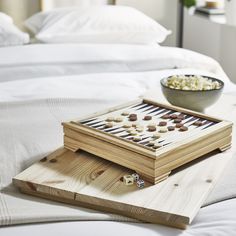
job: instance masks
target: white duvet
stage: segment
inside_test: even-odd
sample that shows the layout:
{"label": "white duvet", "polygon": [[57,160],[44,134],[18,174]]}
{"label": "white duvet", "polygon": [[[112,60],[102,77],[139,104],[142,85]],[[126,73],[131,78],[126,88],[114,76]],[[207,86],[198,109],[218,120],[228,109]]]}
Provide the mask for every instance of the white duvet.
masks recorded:
{"label": "white duvet", "polygon": [[[193,52],[181,49],[156,46],[125,45],[30,45],[28,46],[0,48],[0,152],[1,158],[0,169],[1,175],[0,184],[1,188],[0,199],[0,224],[4,225],[34,222],[43,222],[59,220],[110,220],[127,221],[127,218],[103,213],[97,213],[93,211],[75,207],[71,207],[34,198],[20,194],[11,184],[11,178],[38,159],[62,145],[62,130],[60,124],[62,120],[74,118],[92,112],[134,99],[144,94],[147,90],[156,88],[157,93],[160,92],[159,84],[161,78],[177,73],[210,75],[222,79],[225,83],[225,92],[236,91],[234,86],[229,80],[216,61],[209,58]],[[197,235],[204,229],[196,222],[186,235]],[[235,230],[236,220],[232,219],[232,229]],[[173,232],[167,228],[162,235]],[[216,204],[216,215],[218,203],[211,206],[214,210]],[[235,204],[232,204],[232,211],[236,211]],[[209,225],[204,225],[207,231]],[[219,233],[216,227],[214,233]]]}

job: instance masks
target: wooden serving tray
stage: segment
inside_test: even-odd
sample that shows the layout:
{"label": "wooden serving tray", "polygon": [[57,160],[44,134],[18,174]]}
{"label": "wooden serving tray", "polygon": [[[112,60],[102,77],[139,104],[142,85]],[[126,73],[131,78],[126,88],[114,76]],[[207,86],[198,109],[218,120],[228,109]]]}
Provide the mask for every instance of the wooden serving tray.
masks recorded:
{"label": "wooden serving tray", "polygon": [[33,195],[53,200],[109,212],[116,213],[141,220],[146,222],[159,223],[180,228],[184,228],[191,223],[209,193],[214,186],[223,170],[232,157],[231,153],[218,154],[213,157],[209,158],[210,155],[201,158],[201,161],[196,161],[187,168],[181,168],[176,172],[171,174],[169,178],[155,186],[147,182],[143,189],[138,189],[136,185],[125,185],[122,179],[123,175],[133,173],[129,169],[80,150],[76,153],[63,148],[61,148],[30,167],[15,177],[13,182],[22,192]]}
{"label": "wooden serving tray", "polygon": [[[141,99],[136,101],[129,103],[98,113],[92,115],[79,120],[63,123],[64,131],[64,147],[75,152],[81,149],[98,156],[136,171],[144,179],[155,184],[167,178],[174,169],[203,155],[217,149],[223,151],[229,148],[231,144],[232,122],[222,120],[175,106],[161,104],[151,100]],[[167,121],[168,125],[175,125],[172,119],[165,120],[161,118],[164,114],[181,114],[185,117],[182,122],[184,126],[188,127],[188,131],[182,132],[178,129],[162,134],[159,143],[163,146],[157,149],[154,149],[148,145],[148,140],[152,139],[153,132],[146,131],[148,122],[152,122]],[[145,127],[144,132],[141,133],[143,140],[139,142],[134,142],[123,126],[124,122],[127,122],[128,117],[123,117],[125,121],[115,123],[114,127],[110,129],[104,129],[105,119],[110,116],[120,116],[122,112],[127,110],[131,113],[137,114],[139,123]],[[152,115],[152,121],[143,121],[144,115]],[[197,120],[202,122],[203,125],[199,127],[192,125]],[[158,130],[161,127],[156,126]]]}

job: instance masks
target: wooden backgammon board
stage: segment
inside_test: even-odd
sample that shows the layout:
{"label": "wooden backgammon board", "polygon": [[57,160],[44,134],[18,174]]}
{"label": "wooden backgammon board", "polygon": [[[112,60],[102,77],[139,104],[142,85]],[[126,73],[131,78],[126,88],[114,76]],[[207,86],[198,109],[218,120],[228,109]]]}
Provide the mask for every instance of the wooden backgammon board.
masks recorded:
{"label": "wooden backgammon board", "polygon": [[[218,153],[217,149],[224,151],[230,147],[231,141],[232,123],[205,115],[180,108],[161,104],[148,100],[138,100],[79,120],[63,123],[65,146],[48,155],[13,178],[13,182],[22,192],[36,196],[62,202],[90,208],[97,210],[120,214],[147,222],[159,223],[185,229],[192,221],[232,157],[232,152]],[[124,181],[124,176],[129,176],[136,171],[142,179],[148,180],[142,189],[134,184],[126,185]],[[154,185],[153,184],[166,178],[166,180]],[[190,161],[187,165],[181,166]],[[181,167],[174,171],[176,167]]]}
{"label": "wooden backgammon board", "polygon": [[143,179],[155,184],[167,178],[171,172],[173,170],[216,149],[223,151],[229,148],[231,144],[232,122],[221,120],[210,116],[173,106],[161,104],[151,100],[140,99],[136,101],[129,103],[74,121],[63,123],[64,131],[64,147],[75,152],[80,149],[133,170],[139,174]]}

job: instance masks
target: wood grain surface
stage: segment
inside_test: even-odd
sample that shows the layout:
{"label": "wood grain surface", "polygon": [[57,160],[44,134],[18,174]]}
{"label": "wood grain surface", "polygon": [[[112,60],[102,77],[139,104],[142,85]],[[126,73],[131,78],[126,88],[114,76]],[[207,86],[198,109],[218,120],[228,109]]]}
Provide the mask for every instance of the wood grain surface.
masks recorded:
{"label": "wood grain surface", "polygon": [[140,189],[135,185],[127,186],[123,183],[122,178],[125,174],[131,174],[132,170],[126,168],[83,151],[73,152],[64,148],[61,148],[30,167],[18,175],[13,180],[14,184],[23,192],[48,199],[91,208],[120,214],[138,219],[146,222],[159,223],[180,228],[184,228],[191,223],[210,191],[211,191],[224,168],[232,157],[231,153],[211,153],[192,163],[182,167],[170,175],[167,179],[156,185],[152,185],[146,181],[145,188]]}
{"label": "wood grain surface", "polygon": [[[155,184],[166,178],[175,169],[216,149],[224,151],[231,147],[232,131],[232,122],[227,121],[204,114],[173,106],[155,102],[156,101],[147,99],[139,100],[131,102],[88,116],[76,121],[68,122],[63,123],[64,133],[64,147],[74,152],[81,149],[110,161],[131,169],[137,172],[146,180]],[[149,123],[142,118],[146,115],[151,115],[156,124],[162,120],[162,114],[181,114],[186,117],[181,121],[189,130],[185,132],[180,132],[177,128],[173,131],[161,134],[161,138],[157,140],[160,143],[161,147],[155,150],[147,144],[132,141],[132,137],[122,125],[122,122],[115,124],[115,129],[117,133],[113,134],[112,131],[104,129],[105,119],[110,116],[117,117],[127,110],[138,115],[138,122],[145,126]],[[152,132],[147,131],[146,127],[142,133],[146,140],[152,140]],[[172,119],[164,119],[168,126],[175,124]],[[193,125],[196,120],[202,121],[203,126],[198,126]],[[123,134],[128,137],[123,138]]]}

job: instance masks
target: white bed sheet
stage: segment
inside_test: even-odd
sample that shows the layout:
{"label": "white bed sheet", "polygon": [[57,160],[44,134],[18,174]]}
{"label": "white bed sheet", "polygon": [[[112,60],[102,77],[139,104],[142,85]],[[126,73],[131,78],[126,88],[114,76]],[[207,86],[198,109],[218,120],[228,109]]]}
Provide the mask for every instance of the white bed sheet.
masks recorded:
{"label": "white bed sheet", "polygon": [[122,236],[120,235],[150,236],[222,236],[220,235],[232,236],[236,235],[236,199],[232,199],[214,204],[201,209],[191,225],[185,230],[181,230],[164,226],[152,224],[134,223],[119,222],[99,221],[91,221],[67,222],[51,223],[15,226],[1,228],[0,231],[1,235],[6,236],[24,235],[25,236],[55,236],[68,235],[73,236],[77,235],[90,236]]}
{"label": "white bed sheet", "polygon": [[216,61],[208,57],[192,51],[177,48],[167,47],[161,47],[157,45],[148,46],[138,45],[125,45],[89,44],[49,44],[35,44],[31,45],[1,48],[0,53],[0,82],[7,81],[50,76],[56,76],[75,75],[95,73],[120,72],[135,72],[154,71],[178,68],[192,68],[199,69],[214,73],[225,77],[224,73]]}
{"label": "white bed sheet", "polygon": [[76,98],[89,98],[97,94],[100,94],[105,97],[112,97],[109,93],[116,83],[117,89],[112,89],[113,100],[123,96],[129,98],[137,97],[148,89],[156,87],[159,89],[160,85],[160,78],[174,74],[188,74],[195,73],[217,77],[225,82],[225,92],[235,91],[235,86],[229,80],[217,62],[210,58],[191,51],[177,48],[155,46],[131,45],[106,45],[86,44],[82,45],[70,44],[54,44],[50,45],[40,44],[35,44],[31,45],[1,48],[0,53],[0,101],[11,101],[61,97]]}
{"label": "white bed sheet", "polygon": [[[3,108],[7,107],[11,110],[12,101],[16,106],[15,112],[21,108],[21,104],[35,100],[66,99],[80,101],[78,109],[80,115],[82,115],[133,99],[145,93],[148,89],[153,88],[160,92],[159,80],[166,76],[179,73],[190,74],[195,73],[218,77],[225,82],[225,92],[236,91],[235,86],[229,80],[217,63],[212,59],[190,51],[175,48],[129,45],[117,45],[113,46],[105,45],[31,45],[22,47],[1,48],[0,53],[0,104]],[[37,230],[41,233],[46,232],[57,233],[57,235],[69,229],[74,229],[72,233],[77,233],[77,226],[80,233],[92,235],[96,229],[96,235],[104,235],[135,231],[139,236],[147,233],[155,235],[204,235],[203,232],[211,232],[207,235],[233,235],[226,232],[235,232],[236,218],[230,214],[236,210],[236,204],[234,199],[206,207],[201,210],[199,215],[187,231],[183,232],[165,227],[148,224],[140,224],[105,222],[79,222],[48,224],[42,224],[27,226],[17,226],[0,229],[0,235],[7,235],[7,233],[21,232],[27,235],[27,229],[32,236]],[[45,148],[40,141],[36,145],[30,135],[15,140],[15,147],[20,146],[13,151],[12,155],[21,155],[25,158],[21,161],[24,165],[16,164],[17,168],[2,172],[6,173],[1,180],[1,186],[7,186],[11,181],[11,177],[36,160],[41,158],[54,145],[60,145],[62,140],[56,139]],[[8,126],[10,121],[18,128],[25,117],[13,117],[2,116],[0,119],[1,125]],[[58,117],[58,124],[54,126],[47,126],[48,132],[53,140],[53,134],[59,134],[60,121]],[[15,139],[18,134],[11,133]],[[2,147],[6,154],[8,148]],[[6,135],[5,144],[8,137],[8,132]],[[35,118],[40,120],[44,116]],[[14,162],[19,161],[16,156]],[[60,113],[60,119],[62,111],[55,111]],[[48,231],[53,228],[55,232]],[[32,158],[32,153],[37,153]],[[215,227],[221,223],[221,227]],[[7,145],[11,146],[10,141]]]}
{"label": "white bed sheet", "polygon": [[[99,73],[75,75],[71,75],[42,77],[38,77],[30,79],[2,82],[0,88],[0,101],[20,101],[36,99],[55,98],[73,98],[82,100],[86,99],[90,100],[91,104],[93,99],[93,106],[96,101],[103,100],[105,104],[107,100],[114,101],[114,104],[123,102],[134,99],[143,94],[150,89],[156,88],[157,93],[161,93],[160,80],[165,77],[173,75],[173,73],[180,74],[202,74],[210,76],[220,77],[210,72],[198,69],[184,69],[172,69],[156,71],[136,72],[129,73],[127,72]],[[228,93],[236,90],[236,86],[225,79],[225,85],[224,92]]]}

